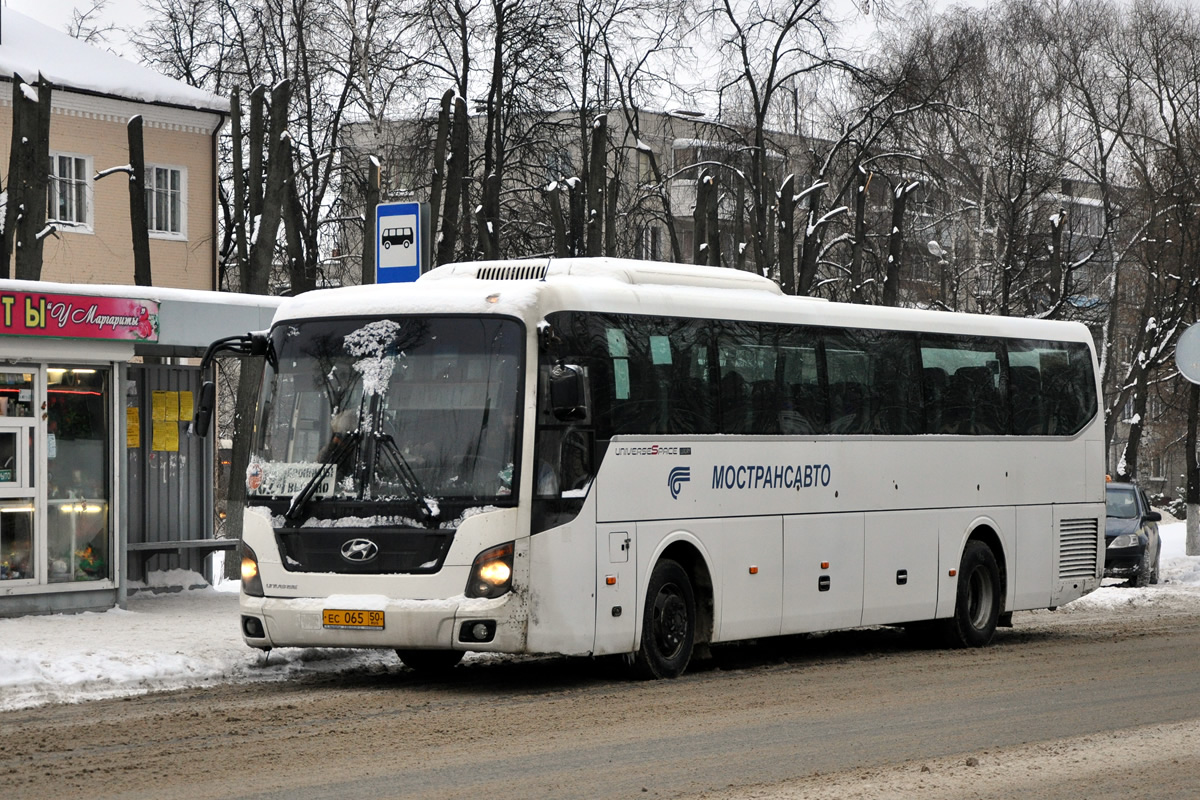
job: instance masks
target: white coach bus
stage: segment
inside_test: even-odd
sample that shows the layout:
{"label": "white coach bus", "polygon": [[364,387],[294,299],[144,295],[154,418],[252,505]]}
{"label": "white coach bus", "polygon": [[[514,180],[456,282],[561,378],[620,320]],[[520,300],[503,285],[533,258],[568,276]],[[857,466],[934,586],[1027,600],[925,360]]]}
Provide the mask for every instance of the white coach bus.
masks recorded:
{"label": "white coach bus", "polygon": [[[410,283],[311,291],[282,303],[270,331],[214,343],[205,361],[226,350],[266,360],[246,479],[250,497],[243,530],[241,630],[248,645],[390,648],[417,670],[451,668],[466,651],[584,655],[624,654],[645,677],[675,677],[708,644],[849,627],[904,624],[935,630],[954,646],[985,646],[1017,610],[1058,607],[1100,586],[1103,564],[1104,442],[1095,356],[1089,332],[1080,324],[841,304],[786,296],[768,279],[732,270],[602,259],[454,263]],[[196,430],[208,427],[210,388],[202,391]]]}

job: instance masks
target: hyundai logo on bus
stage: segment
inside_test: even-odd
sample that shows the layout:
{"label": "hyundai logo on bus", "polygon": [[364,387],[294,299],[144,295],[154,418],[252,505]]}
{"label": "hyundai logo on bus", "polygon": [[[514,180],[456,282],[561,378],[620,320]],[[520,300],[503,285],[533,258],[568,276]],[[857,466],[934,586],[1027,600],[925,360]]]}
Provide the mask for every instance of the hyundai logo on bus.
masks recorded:
{"label": "hyundai logo on bus", "polygon": [[798,490],[816,487],[827,487],[831,481],[831,466],[825,463],[800,465],[715,465],[713,469],[712,489],[787,489]]}
{"label": "hyundai logo on bus", "polygon": [[345,542],[341,548],[341,556],[348,561],[358,563],[365,563],[371,561],[379,555],[379,546],[369,539],[357,538]]}
{"label": "hyundai logo on bus", "polygon": [[684,466],[678,466],[671,469],[668,479],[669,488],[673,499],[677,499],[682,487],[682,483],[690,481],[690,467]]}

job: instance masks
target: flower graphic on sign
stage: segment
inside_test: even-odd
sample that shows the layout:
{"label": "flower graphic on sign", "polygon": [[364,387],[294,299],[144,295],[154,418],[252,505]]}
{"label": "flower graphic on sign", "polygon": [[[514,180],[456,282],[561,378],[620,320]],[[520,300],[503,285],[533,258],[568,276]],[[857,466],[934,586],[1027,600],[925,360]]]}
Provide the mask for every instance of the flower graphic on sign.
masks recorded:
{"label": "flower graphic on sign", "polygon": [[158,320],[156,314],[151,315],[145,306],[138,306],[137,311],[137,316],[138,320],[136,328],[137,336],[142,339],[148,339],[153,338],[156,332]]}

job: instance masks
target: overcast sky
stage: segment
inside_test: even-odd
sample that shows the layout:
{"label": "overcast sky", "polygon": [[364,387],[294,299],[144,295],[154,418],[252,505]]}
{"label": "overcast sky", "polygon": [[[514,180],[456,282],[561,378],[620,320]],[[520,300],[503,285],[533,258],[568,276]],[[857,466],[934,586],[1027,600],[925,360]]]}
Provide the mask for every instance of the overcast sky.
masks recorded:
{"label": "overcast sky", "polygon": [[[90,0],[0,0],[1,4],[58,30],[64,30],[70,22],[74,8],[91,8]],[[143,0],[108,0],[108,5],[101,14],[101,20],[122,27],[131,27],[144,17]],[[838,16],[847,19],[857,19],[859,24],[855,26],[859,35],[866,36],[873,31],[877,17],[873,14],[864,15],[859,11],[864,3],[873,4],[879,0],[829,0]],[[125,44],[124,38],[120,33],[109,36],[109,47],[122,53]],[[971,5],[982,5],[988,0],[934,0],[940,5],[964,4]],[[886,0],[893,5],[898,5],[905,0]]]}

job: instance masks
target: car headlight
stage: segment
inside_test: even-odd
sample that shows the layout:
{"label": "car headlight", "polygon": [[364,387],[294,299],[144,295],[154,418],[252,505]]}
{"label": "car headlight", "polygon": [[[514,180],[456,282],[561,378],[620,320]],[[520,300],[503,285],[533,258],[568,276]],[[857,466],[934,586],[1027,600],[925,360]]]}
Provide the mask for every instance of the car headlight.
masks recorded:
{"label": "car headlight", "polygon": [[1136,534],[1126,534],[1115,537],[1107,548],[1126,548],[1139,546],[1140,542],[1140,537]]}
{"label": "car headlight", "polygon": [[259,574],[256,554],[251,547],[243,543],[242,548],[243,552],[241,566],[241,586],[243,593],[249,596],[264,597],[264,592],[262,582]]}
{"label": "car headlight", "polygon": [[510,591],[511,586],[514,544],[510,542],[482,552],[475,558],[465,592],[466,597],[477,598],[496,598]]}

